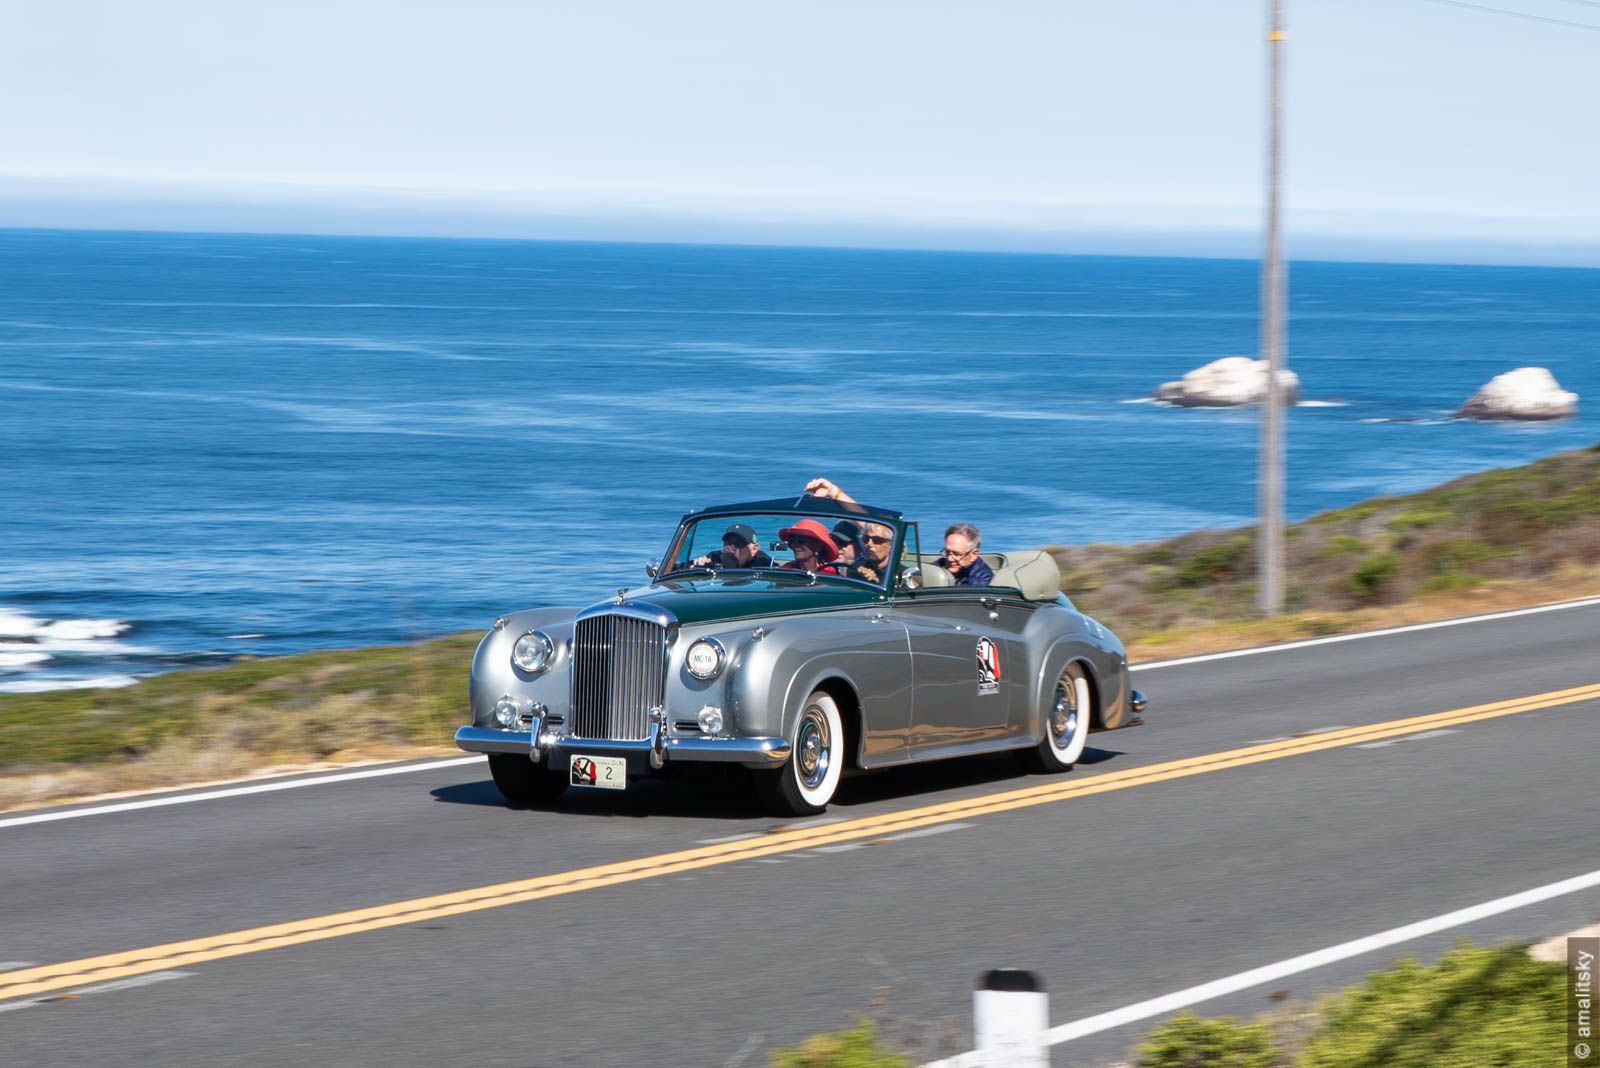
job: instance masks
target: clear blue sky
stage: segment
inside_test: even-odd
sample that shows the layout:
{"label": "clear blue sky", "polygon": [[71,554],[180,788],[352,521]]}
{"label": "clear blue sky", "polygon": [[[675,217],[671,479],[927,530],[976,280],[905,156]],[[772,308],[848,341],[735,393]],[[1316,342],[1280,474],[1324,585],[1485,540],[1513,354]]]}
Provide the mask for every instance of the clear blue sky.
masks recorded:
{"label": "clear blue sky", "polygon": [[[760,0],[554,3],[282,0],[272,3],[12,3],[0,27],[0,108],[7,136],[0,164],[0,225],[141,225],[574,237],[710,239],[1251,254],[1260,205],[1263,0],[1020,0],[985,4]],[[1289,0],[1289,200],[1296,253],[1600,263],[1600,34],[1416,0]],[[1502,7],[1600,25],[1600,5],[1584,0],[1484,0]]]}

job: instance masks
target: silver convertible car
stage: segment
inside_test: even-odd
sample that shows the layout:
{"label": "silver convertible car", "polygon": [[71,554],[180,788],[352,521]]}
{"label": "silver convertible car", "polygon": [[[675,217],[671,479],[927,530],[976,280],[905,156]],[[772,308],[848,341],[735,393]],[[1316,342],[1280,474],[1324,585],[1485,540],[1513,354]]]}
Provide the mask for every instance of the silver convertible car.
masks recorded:
{"label": "silver convertible car", "polygon": [[455,734],[459,748],[486,754],[495,784],[509,801],[551,802],[570,787],[625,790],[631,780],[699,762],[748,767],[768,810],[784,815],[819,814],[833,798],[843,772],[1015,749],[1035,772],[1065,772],[1081,756],[1089,729],[1113,729],[1137,722],[1146,700],[1131,688],[1123,646],[1107,628],[1080,612],[1059,591],[1059,568],[1043,551],[983,555],[993,571],[992,586],[961,586],[921,548],[918,527],[897,512],[810,496],[701,509],[684,516],[661,563],[647,566],[651,582],[586,609],[532,609],[499,618],[477,648],[469,682],[473,722]]}

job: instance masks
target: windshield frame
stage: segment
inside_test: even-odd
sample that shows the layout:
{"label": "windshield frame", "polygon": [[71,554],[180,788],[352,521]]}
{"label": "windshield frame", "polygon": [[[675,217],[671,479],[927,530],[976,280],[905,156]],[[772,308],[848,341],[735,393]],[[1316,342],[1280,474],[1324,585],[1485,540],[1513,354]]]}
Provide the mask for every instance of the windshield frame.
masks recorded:
{"label": "windshield frame", "polygon": [[[662,559],[655,581],[669,580],[675,575],[687,576],[708,571],[715,575],[730,572],[745,573],[779,572],[785,576],[808,577],[813,581],[833,579],[885,593],[894,590],[898,577],[896,572],[905,541],[907,524],[903,520],[856,509],[847,504],[839,504],[836,509],[798,508],[791,510],[772,507],[750,508],[722,508],[691,513],[682,518]],[[803,518],[846,520],[859,524],[870,523],[888,527],[893,533],[888,566],[877,583],[852,576],[805,571],[797,568],[767,567],[687,567],[673,570],[673,562],[684,548],[692,530],[701,523],[720,523],[761,517],[779,517],[791,522]]]}

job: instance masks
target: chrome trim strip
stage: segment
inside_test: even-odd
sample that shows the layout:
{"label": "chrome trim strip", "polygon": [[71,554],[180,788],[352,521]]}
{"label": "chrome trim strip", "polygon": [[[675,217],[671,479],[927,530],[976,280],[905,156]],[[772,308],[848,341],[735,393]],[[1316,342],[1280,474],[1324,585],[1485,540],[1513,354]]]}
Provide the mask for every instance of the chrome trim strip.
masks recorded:
{"label": "chrome trim strip", "polygon": [[567,738],[554,738],[547,735],[542,741],[553,757],[558,751],[570,754],[625,755],[631,754],[646,757],[659,752],[667,763],[676,760],[695,762],[723,762],[780,765],[789,758],[791,746],[782,738],[747,738],[667,737],[663,743],[649,739],[630,741]]}
{"label": "chrome trim strip", "polygon": [[[539,740],[540,747],[552,757],[559,752],[571,753],[649,756],[655,749],[668,758],[696,762],[724,762],[780,765],[789,758],[791,747],[785,739],[770,737],[743,738],[667,737],[664,744],[654,739],[624,741],[559,737],[546,733]],[[485,728],[470,725],[459,728],[454,736],[456,745],[467,752],[529,754],[534,744],[532,731]]]}
{"label": "chrome trim strip", "polygon": [[620,603],[613,601],[604,602],[590,607],[576,614],[575,621],[581,621],[603,615],[624,616],[652,623],[665,628],[677,625],[678,621],[675,615],[666,609],[650,604],[642,604],[627,599]]}
{"label": "chrome trim strip", "polygon": [[509,753],[526,754],[530,752],[533,736],[531,731],[485,728],[470,725],[459,728],[454,736],[455,744],[461,749],[469,752],[490,753]]}

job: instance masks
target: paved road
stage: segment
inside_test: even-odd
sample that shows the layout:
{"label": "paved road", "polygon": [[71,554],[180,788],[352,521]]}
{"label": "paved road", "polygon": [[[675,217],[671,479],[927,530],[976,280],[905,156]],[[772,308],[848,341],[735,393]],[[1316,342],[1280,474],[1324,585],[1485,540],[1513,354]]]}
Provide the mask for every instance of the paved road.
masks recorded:
{"label": "paved road", "polygon": [[[1592,607],[1139,671],[1138,683],[1153,699],[1149,726],[1094,737],[1084,764],[1060,779],[1021,778],[1008,758],[972,760],[851,780],[829,816],[850,822],[948,802],[955,812],[925,826],[702,866],[553,896],[143,973],[106,988],[0,1002],[0,1059],[17,1064],[228,1064],[761,1065],[768,1051],[880,1005],[892,1025],[947,1054],[970,1046],[970,982],[981,967],[1020,964],[1047,977],[1056,1024],[1596,868],[1600,811],[1600,700],[1566,703],[1363,749],[1350,744],[1197,774],[1135,782],[1127,772],[1276,739],[1497,702],[1600,682],[1600,608]],[[711,784],[653,783],[624,795],[571,796],[555,811],[507,809],[477,763],[271,793],[0,829],[0,973],[685,850],[738,851],[854,823],[770,833],[777,824]],[[1600,893],[1591,890],[1407,946],[1426,955],[1458,938],[1534,937],[1600,919]],[[1120,788],[968,816],[975,798],[1102,781]],[[1100,1064],[1120,1058],[1139,1026],[1057,1046],[1054,1064]],[[1300,996],[1336,987],[1402,950],[1309,972],[1276,988]],[[1205,1012],[1255,1012],[1269,1003],[1258,988],[1206,1004]]]}

